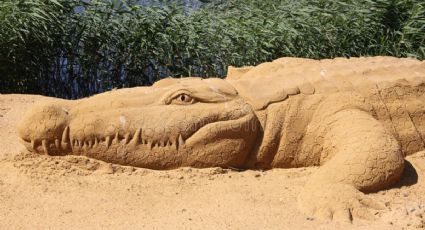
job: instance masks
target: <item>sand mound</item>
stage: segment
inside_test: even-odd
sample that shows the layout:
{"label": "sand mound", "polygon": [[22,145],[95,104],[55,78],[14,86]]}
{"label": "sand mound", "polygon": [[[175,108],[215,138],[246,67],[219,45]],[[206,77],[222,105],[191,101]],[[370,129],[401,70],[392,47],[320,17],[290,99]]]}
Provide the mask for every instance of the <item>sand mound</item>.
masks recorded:
{"label": "sand mound", "polygon": [[408,157],[409,162],[404,173],[403,180],[391,188],[368,196],[384,204],[386,208],[376,212],[374,221],[356,221],[352,224],[322,222],[312,217],[302,215],[297,209],[296,198],[310,175],[315,172],[316,168],[284,169],[276,169],[268,171],[255,171],[249,170],[241,172],[217,168],[201,169],[184,168],[168,171],[158,171],[114,165],[83,157],[68,156],[64,157],[50,157],[30,154],[19,144],[15,129],[15,125],[27,107],[36,101],[48,99],[39,96],[21,95],[0,95],[0,203],[2,207],[0,211],[1,229],[141,229],[286,229],[345,229],[374,228],[378,229],[425,228],[425,184],[423,180],[425,171],[425,152],[420,152]]}

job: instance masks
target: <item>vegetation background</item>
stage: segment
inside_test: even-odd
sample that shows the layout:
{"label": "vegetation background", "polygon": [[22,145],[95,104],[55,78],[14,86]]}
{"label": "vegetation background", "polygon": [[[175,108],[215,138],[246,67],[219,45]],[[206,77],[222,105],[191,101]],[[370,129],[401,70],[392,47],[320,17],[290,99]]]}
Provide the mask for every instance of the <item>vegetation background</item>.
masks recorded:
{"label": "vegetation background", "polygon": [[317,58],[387,55],[402,57],[410,56],[425,59],[425,1],[421,0],[222,0],[139,1],[132,0],[0,0],[0,93],[34,93],[66,98],[77,98],[90,95],[114,88],[148,85],[161,78],[186,76],[221,77],[226,75],[227,66],[253,65],[285,56]]}

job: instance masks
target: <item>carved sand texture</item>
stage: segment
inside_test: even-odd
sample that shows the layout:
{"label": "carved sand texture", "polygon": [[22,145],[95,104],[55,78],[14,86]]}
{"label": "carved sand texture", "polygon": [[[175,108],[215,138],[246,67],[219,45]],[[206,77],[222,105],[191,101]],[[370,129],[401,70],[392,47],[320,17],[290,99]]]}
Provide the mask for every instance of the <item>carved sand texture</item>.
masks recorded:
{"label": "carved sand texture", "polygon": [[404,168],[404,156],[424,149],[425,124],[424,119],[425,63],[414,59],[401,59],[390,57],[365,57],[347,59],[317,60],[294,58],[283,58],[253,67],[229,68],[229,75],[225,80],[192,78],[161,80],[152,86],[117,90],[75,101],[58,100],[41,104],[28,111],[19,127],[19,134],[29,151],[51,155],[82,155],[113,163],[156,169],[169,169],[186,166],[197,167],[223,167],[260,169],[321,166],[306,185],[299,197],[299,208],[307,213],[325,218],[349,221],[355,218],[371,218],[370,210],[381,206],[368,200],[362,192],[372,192],[385,188],[399,180]]}

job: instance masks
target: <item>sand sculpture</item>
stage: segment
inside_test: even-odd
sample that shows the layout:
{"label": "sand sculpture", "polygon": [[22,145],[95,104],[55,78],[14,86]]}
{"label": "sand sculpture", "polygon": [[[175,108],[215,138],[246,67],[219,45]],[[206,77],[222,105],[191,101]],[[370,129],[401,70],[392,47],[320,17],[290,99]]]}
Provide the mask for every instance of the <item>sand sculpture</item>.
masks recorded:
{"label": "sand sculpture", "polygon": [[389,57],[347,58],[316,60],[293,58],[283,58],[254,67],[230,68],[227,79],[202,79],[198,78],[166,79],[156,82],[152,87],[141,87],[116,90],[74,101],[57,99],[30,109],[18,127],[19,134],[29,151],[51,155],[83,155],[112,163],[157,169],[169,169],[186,166],[195,167],[225,167],[259,169],[321,166],[306,185],[298,200],[300,209],[307,214],[314,215],[324,218],[350,221],[354,218],[371,218],[371,209],[380,209],[380,205],[367,198],[364,194],[385,188],[400,179],[404,166],[404,156],[424,149],[425,125],[425,62],[412,59],[400,59]]}

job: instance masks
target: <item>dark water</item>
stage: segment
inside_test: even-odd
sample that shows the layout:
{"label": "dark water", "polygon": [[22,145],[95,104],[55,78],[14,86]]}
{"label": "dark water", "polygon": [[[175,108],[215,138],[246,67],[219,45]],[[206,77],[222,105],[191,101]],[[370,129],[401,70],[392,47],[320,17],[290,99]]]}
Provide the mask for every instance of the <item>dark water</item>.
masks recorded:
{"label": "dark water", "polygon": [[[166,68],[162,66],[156,66],[156,72],[150,67],[144,70],[142,75],[138,81],[129,81],[126,70],[122,70],[119,77],[114,77],[108,76],[108,73],[98,74],[97,73],[91,74],[83,73],[79,65],[74,65],[70,71],[67,58],[57,58],[57,61],[52,66],[46,86],[43,90],[42,94],[57,97],[71,99],[75,99],[92,95],[107,91],[116,88],[122,88],[135,86],[150,85],[158,79],[169,77],[172,73]],[[204,3],[197,0],[188,0],[168,1],[148,0],[140,0],[138,3],[143,6],[158,6],[162,7],[167,5],[169,3],[174,3],[184,7],[185,10],[198,10]],[[113,68],[110,63],[106,62],[104,63],[99,63],[100,69],[109,71],[111,72]],[[74,11],[78,13],[84,11],[84,7],[76,7]],[[225,71],[220,71],[223,76]],[[194,67],[196,73],[196,67]],[[154,80],[154,75],[156,76]]]}

